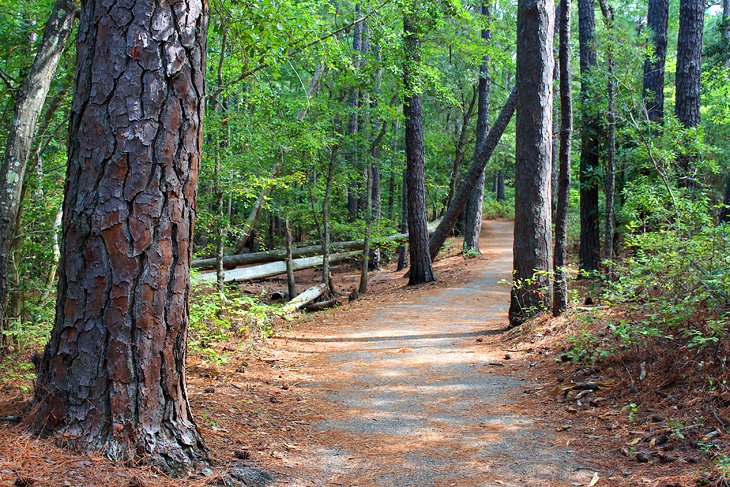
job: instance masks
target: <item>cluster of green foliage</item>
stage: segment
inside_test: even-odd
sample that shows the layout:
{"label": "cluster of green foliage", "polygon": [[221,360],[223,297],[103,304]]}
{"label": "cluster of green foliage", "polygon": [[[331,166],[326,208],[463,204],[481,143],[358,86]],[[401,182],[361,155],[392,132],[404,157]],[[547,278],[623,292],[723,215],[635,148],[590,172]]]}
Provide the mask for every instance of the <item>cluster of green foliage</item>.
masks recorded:
{"label": "cluster of green foliage", "polygon": [[266,337],[272,335],[274,331],[272,326],[274,318],[284,316],[280,306],[265,304],[262,300],[263,296],[251,295],[234,288],[227,291],[225,295],[206,289],[195,289],[190,303],[190,325],[188,339],[188,345],[191,350],[200,354],[203,359],[215,363],[226,363],[226,354],[217,345],[239,338],[247,338]]}

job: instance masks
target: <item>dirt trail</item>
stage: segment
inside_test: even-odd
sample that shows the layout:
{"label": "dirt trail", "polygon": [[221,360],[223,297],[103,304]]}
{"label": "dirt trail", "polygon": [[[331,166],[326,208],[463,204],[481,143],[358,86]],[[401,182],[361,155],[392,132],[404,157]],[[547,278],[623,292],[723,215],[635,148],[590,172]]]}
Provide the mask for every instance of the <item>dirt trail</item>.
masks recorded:
{"label": "dirt trail", "polygon": [[364,315],[342,311],[341,322],[310,326],[288,338],[288,349],[308,354],[303,385],[315,410],[305,415],[307,447],[296,456],[299,467],[286,483],[299,486],[306,481],[316,485],[381,485],[385,486],[498,485],[507,486],[588,485],[593,472],[583,467],[565,440],[557,440],[556,426],[541,417],[541,411],[522,412],[517,404],[527,384],[520,373],[527,365],[506,356],[498,337],[506,322],[509,287],[498,282],[510,278],[512,263],[512,224],[508,222],[484,222],[482,258],[475,260],[469,270],[469,280],[463,284],[411,293],[394,293]]}

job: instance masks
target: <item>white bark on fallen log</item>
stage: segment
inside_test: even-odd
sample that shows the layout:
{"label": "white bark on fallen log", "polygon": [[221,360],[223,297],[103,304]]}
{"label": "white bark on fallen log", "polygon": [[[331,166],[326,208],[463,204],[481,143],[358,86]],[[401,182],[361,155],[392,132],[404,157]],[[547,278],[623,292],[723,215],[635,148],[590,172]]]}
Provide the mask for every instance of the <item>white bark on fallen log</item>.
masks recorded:
{"label": "white bark on fallen log", "polygon": [[[266,278],[286,274],[286,261],[279,261],[260,265],[233,269],[225,271],[224,276],[224,282],[238,282]],[[322,256],[315,256],[292,260],[292,266],[294,271],[315,267],[322,264]],[[205,283],[212,283],[216,281],[216,276],[215,272],[206,272],[200,274],[193,279],[194,284]],[[335,254],[330,256],[330,263],[337,263],[359,255],[358,251]]]}
{"label": "white bark on fallen log", "polygon": [[[225,268],[230,268],[238,266],[278,261],[286,258],[286,249],[276,249],[269,251],[230,255],[224,256],[223,263]],[[343,251],[362,250],[364,243],[363,239],[354,241],[336,242],[331,243],[330,247],[331,251]],[[321,255],[322,247],[320,244],[296,248],[292,248],[292,256],[296,258],[315,255]],[[216,264],[216,258],[195,259],[191,265],[194,268],[213,268]],[[387,237],[390,241],[397,242],[408,239],[408,233],[401,233]],[[438,220],[428,224],[430,234],[440,221]],[[377,243],[372,243],[373,248],[377,248]]]}
{"label": "white bark on fallen log", "polygon": [[310,288],[299,294],[285,305],[282,308],[284,312],[292,312],[305,306],[320,297],[328,288],[327,283],[323,283]]}

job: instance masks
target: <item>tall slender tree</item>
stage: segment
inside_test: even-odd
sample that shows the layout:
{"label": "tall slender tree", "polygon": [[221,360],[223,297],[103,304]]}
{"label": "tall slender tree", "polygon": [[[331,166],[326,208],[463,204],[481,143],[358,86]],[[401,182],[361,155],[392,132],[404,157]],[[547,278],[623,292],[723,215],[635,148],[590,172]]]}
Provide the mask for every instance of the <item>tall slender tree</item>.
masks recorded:
{"label": "tall slender tree", "polygon": [[434,280],[429,244],[425,198],[425,168],[423,138],[423,116],[422,112],[423,94],[418,72],[421,55],[421,29],[415,15],[407,14],[404,18],[404,62],[403,69],[405,94],[403,109],[405,120],[405,137],[407,168],[406,182],[407,194],[410,269],[409,274],[409,284],[417,284],[430,282]]}
{"label": "tall slender tree", "polygon": [[580,245],[579,252],[580,268],[586,272],[598,269],[600,262],[599,204],[599,142],[600,130],[595,105],[595,93],[591,88],[589,79],[597,66],[597,56],[595,42],[595,16],[593,0],[578,0],[578,13],[581,85],[581,107],[582,111],[581,128],[580,181]]}
{"label": "tall slender tree", "polygon": [[[465,209],[465,222],[463,246],[465,250],[479,251],[485,181],[486,181],[486,168],[481,173]],[[474,156],[475,160],[484,148],[489,129],[490,93],[491,83],[489,67],[490,57],[484,55],[479,71],[476,140]],[[490,10],[488,2],[483,2],[481,6],[481,14],[488,25],[490,21]],[[491,38],[491,27],[487,25],[481,32],[481,36],[488,45]]]}
{"label": "tall slender tree", "polygon": [[664,114],[664,77],[667,46],[668,10],[668,0],[649,0],[648,7],[647,23],[650,30],[650,40],[653,46],[652,55],[646,57],[644,64],[643,95],[648,119],[654,122],[662,123]]}
{"label": "tall slender tree", "polygon": [[552,0],[518,0],[517,23],[517,71],[515,198],[514,258],[514,277],[509,314],[510,326],[517,326],[544,307],[550,308],[552,293],[549,276],[552,265],[551,191],[552,153],[553,72],[554,68],[553,47],[555,10]]}
{"label": "tall slender tree", "polygon": [[[605,188],[604,259],[613,260],[614,254],[615,204],[616,142],[616,118],[617,114],[616,97],[616,67],[614,50],[616,41],[615,32],[615,21],[613,7],[607,4],[606,0],[599,0],[601,11],[608,34],[608,42],[606,55],[608,67],[607,98],[608,105],[607,116],[607,156],[605,176]],[[609,274],[611,268],[609,265]]]}
{"label": "tall slender tree", "polygon": [[10,127],[9,136],[6,142],[4,156],[0,165],[0,343],[4,340],[5,334],[1,332],[7,328],[8,278],[9,264],[16,239],[18,216],[20,208],[23,182],[39,117],[60,60],[73,27],[75,15],[75,2],[71,0],[56,0],[45,28],[44,35],[33,62],[22,84],[16,92],[14,102],[14,114]]}
{"label": "tall slender tree", "polygon": [[559,30],[560,112],[561,116],[560,127],[559,166],[555,229],[554,270],[555,276],[553,302],[553,316],[560,316],[567,308],[567,276],[565,270],[566,262],[569,197],[571,173],[571,154],[573,117],[570,73],[571,69],[570,52],[570,16],[571,4],[570,0],[562,0],[559,9]]}
{"label": "tall slender tree", "polygon": [[100,450],[115,461],[143,456],[170,472],[181,472],[207,457],[207,450],[190,411],[185,381],[186,334],[188,325],[189,270],[202,137],[201,127],[205,96],[205,66],[208,5],[204,0],[179,0],[173,4],[151,0],[137,0],[133,9],[122,8],[116,0],[83,0],[81,10],[77,50],[77,78],[70,122],[70,141],[62,227],[63,240],[55,326],[39,366],[35,394],[34,424],[41,433],[58,435],[66,445],[79,450]]}

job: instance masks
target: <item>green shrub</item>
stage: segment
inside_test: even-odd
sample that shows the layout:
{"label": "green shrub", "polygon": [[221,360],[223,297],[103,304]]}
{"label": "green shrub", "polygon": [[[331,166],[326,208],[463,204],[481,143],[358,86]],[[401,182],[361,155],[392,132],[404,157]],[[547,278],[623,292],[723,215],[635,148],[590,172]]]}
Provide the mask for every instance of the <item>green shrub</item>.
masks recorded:
{"label": "green shrub", "polygon": [[251,335],[268,336],[273,333],[272,321],[275,316],[284,316],[279,306],[265,304],[261,301],[261,297],[246,294],[237,289],[227,289],[225,297],[218,292],[198,290],[190,300],[190,323],[188,341],[190,349],[202,354],[206,359],[215,362],[222,363],[226,361],[225,355],[216,350],[213,346],[216,342],[225,342],[237,336]]}

